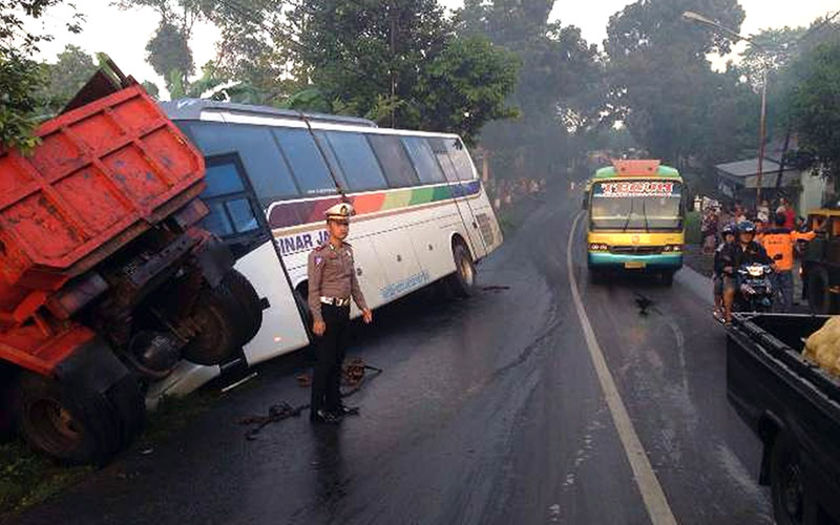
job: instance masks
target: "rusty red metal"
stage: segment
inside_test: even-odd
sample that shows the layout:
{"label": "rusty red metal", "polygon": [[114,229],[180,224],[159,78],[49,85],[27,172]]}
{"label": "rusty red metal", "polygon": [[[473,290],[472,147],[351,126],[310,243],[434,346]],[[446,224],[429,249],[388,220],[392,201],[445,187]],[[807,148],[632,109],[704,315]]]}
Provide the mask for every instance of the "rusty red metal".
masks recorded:
{"label": "rusty red metal", "polygon": [[614,160],[612,161],[614,169],[619,176],[652,176],[656,175],[661,162],[660,160],[645,160],[630,159],[626,160]]}
{"label": "rusty red metal", "polygon": [[79,333],[88,333],[83,327],[66,325],[54,327],[34,321],[36,312],[57,290],[196,198],[204,188],[204,165],[202,155],[169,120],[141,86],[133,85],[63,114],[43,124],[36,132],[42,141],[30,157],[13,150],[0,150],[0,357],[41,373],[51,370],[79,341]]}

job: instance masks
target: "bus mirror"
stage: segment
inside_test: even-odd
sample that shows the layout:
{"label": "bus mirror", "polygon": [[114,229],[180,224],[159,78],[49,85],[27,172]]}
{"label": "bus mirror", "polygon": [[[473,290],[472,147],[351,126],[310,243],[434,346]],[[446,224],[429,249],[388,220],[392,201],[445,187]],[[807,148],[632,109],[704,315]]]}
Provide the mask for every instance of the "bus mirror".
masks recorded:
{"label": "bus mirror", "polygon": [[588,192],[584,192],[583,198],[582,201],[582,209],[585,210],[587,209],[588,197]]}

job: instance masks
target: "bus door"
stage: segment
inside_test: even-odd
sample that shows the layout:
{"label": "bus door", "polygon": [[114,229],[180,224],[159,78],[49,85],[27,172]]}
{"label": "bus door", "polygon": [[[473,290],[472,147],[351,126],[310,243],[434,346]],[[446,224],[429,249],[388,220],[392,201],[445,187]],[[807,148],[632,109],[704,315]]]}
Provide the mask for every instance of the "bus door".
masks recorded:
{"label": "bus door", "polygon": [[453,198],[466,231],[471,251],[475,259],[484,257],[488,251],[477,220],[471,201],[474,196],[473,190],[479,183],[468,154],[460,139],[454,138],[430,138],[429,142],[447,180],[451,185],[453,193]]}
{"label": "bus door", "polygon": [[207,188],[200,198],[210,209],[210,213],[204,220],[202,225],[219,236],[231,250],[236,258],[235,268],[249,280],[259,295],[264,308],[262,324],[254,338],[243,348],[247,364],[251,365],[308,344],[308,336],[302,320],[302,314],[295,300],[291,283],[278,248],[275,243],[264,212],[248,179],[238,155],[234,153],[206,157],[206,176]]}

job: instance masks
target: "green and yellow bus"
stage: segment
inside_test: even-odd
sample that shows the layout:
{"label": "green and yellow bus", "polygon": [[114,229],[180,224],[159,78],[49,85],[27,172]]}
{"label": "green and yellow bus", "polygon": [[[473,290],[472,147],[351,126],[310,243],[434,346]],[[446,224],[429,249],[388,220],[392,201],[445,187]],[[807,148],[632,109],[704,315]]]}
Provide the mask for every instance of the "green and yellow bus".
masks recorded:
{"label": "green and yellow bus", "polygon": [[598,281],[604,273],[612,271],[658,273],[666,285],[672,285],[674,273],[683,266],[685,203],[684,183],[677,170],[663,165],[657,160],[615,160],[611,166],[598,169],[590,181],[586,201],[588,213],[587,245],[588,251],[587,261],[591,280]]}

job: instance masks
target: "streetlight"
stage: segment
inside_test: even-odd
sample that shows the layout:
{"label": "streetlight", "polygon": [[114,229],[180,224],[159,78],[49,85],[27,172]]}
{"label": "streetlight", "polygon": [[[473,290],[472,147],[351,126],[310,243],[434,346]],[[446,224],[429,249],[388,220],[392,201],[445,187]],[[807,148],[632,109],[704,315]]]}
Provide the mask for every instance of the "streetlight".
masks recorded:
{"label": "streetlight", "polygon": [[737,40],[741,40],[745,41],[765,54],[762,70],[761,106],[760,117],[758,166],[756,198],[756,206],[760,206],[761,202],[761,194],[763,174],[763,159],[765,151],[766,119],[766,95],[768,67],[766,59],[766,48],[758,44],[749,37],[745,37],[733,30],[724,26],[713,20],[698,13],[690,11],[686,11],[681,15],[685,20],[710,26],[715,28]]}

